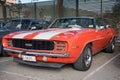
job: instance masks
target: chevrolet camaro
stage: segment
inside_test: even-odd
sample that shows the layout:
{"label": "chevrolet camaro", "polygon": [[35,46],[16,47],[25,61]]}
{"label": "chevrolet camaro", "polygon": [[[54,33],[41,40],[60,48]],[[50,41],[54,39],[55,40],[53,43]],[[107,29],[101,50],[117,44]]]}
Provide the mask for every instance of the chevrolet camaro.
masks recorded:
{"label": "chevrolet camaro", "polygon": [[83,71],[85,71],[89,69],[91,65],[92,61],[92,56],[97,53],[103,50],[108,53],[113,53],[115,48],[115,40],[116,34],[112,27],[111,21],[110,21],[107,19],[103,19],[91,17],[82,17],[78,18],[63,18],[57,19],[51,23],[51,24],[48,29],[43,30],[27,31],[16,32],[9,34],[5,36],[4,37],[2,41],[3,41],[4,50],[8,52],[11,56],[13,56],[14,61],[25,64],[37,66],[52,67],[61,67],[66,64],[73,64],[73,67],[78,70]]}

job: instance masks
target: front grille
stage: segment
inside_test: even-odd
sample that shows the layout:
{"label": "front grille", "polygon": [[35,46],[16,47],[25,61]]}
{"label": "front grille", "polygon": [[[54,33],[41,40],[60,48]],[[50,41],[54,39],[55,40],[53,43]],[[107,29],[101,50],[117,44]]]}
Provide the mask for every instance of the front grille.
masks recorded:
{"label": "front grille", "polygon": [[54,42],[53,41],[49,41],[45,40],[47,41],[43,40],[27,40],[17,39],[13,39],[12,42],[13,47],[20,48],[28,49],[35,50],[53,50],[54,48]]}

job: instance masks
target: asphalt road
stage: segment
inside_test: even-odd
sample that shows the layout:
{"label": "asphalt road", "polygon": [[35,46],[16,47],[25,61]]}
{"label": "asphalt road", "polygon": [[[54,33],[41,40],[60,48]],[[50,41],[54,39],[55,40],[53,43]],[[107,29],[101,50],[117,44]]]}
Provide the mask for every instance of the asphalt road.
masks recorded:
{"label": "asphalt road", "polygon": [[84,71],[78,71],[73,69],[72,66],[73,65],[67,65],[59,69],[51,68],[38,67],[23,65],[17,63],[12,61],[12,57],[0,57],[0,80],[120,80],[120,52],[119,48],[116,48],[116,51],[112,54],[101,52],[98,54],[94,56],[93,57],[93,62],[91,67],[88,71],[82,72]]}

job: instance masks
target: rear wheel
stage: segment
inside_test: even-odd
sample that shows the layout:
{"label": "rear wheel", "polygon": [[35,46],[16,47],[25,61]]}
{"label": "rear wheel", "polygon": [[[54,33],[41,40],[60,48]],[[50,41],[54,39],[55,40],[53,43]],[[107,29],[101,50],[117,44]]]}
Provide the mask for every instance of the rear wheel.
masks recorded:
{"label": "rear wheel", "polygon": [[105,52],[109,53],[113,53],[115,50],[115,40],[111,41],[105,50]]}
{"label": "rear wheel", "polygon": [[84,49],[77,61],[74,63],[74,68],[81,71],[85,71],[89,69],[91,65],[92,61],[92,53],[91,46],[89,45],[87,45]]}

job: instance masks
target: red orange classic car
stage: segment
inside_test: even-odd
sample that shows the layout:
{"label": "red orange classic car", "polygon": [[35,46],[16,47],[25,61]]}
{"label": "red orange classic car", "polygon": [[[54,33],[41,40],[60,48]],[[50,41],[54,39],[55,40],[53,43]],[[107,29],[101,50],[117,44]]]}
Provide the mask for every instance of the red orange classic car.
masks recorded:
{"label": "red orange classic car", "polygon": [[38,66],[53,67],[60,67],[64,65],[65,64],[73,64],[73,67],[78,70],[85,71],[89,69],[91,65],[92,61],[92,55],[93,55],[99,52],[104,49],[106,52],[110,53],[114,52],[115,44],[114,45],[116,35],[114,30],[111,27],[111,23],[107,19],[103,19],[90,17],[82,17],[78,18],[65,18],[57,19],[50,25],[48,29],[44,30],[29,31],[15,32],[4,36],[3,41],[4,50],[5,50],[12,56],[13,56],[14,61],[25,64]]}

